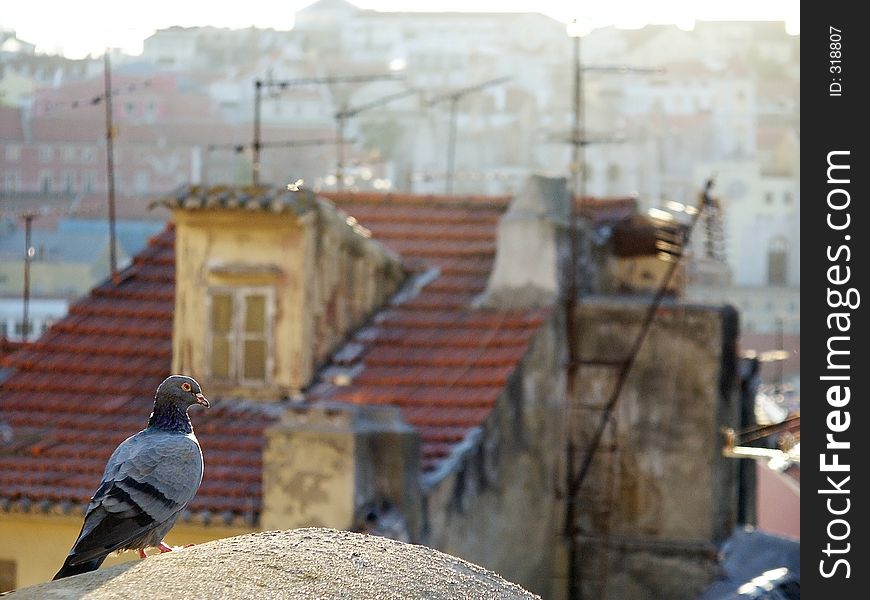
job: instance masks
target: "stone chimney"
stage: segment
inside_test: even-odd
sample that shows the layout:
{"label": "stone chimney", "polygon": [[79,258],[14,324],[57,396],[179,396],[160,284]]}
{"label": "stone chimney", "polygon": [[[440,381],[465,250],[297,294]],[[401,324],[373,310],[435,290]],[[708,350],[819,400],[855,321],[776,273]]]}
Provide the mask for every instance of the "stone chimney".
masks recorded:
{"label": "stone chimney", "polygon": [[498,225],[495,264],[486,289],[478,304],[482,308],[517,309],[552,304],[560,295],[563,284],[563,273],[570,256],[569,230],[570,216],[570,200],[565,178],[533,175],[514,199]]}
{"label": "stone chimney", "polygon": [[417,541],[422,525],[419,476],[420,470],[419,437],[416,431],[403,421],[397,407],[338,404],[319,404],[289,408],[280,422],[265,430],[266,443],[263,456],[263,505],[260,522],[264,530],[317,526],[341,529],[360,529],[360,523],[373,520],[369,513],[378,511],[378,507],[391,506],[403,521],[404,537]]}
{"label": "stone chimney", "polygon": [[172,371],[188,373],[206,382],[213,395],[275,401],[295,395],[308,384],[317,366],[396,291],[405,276],[397,257],[372,239],[367,231],[329,202],[308,191],[289,191],[262,187],[244,188],[192,186],[179,191],[176,196],[159,202],[172,210],[176,229],[175,250],[175,303]]}

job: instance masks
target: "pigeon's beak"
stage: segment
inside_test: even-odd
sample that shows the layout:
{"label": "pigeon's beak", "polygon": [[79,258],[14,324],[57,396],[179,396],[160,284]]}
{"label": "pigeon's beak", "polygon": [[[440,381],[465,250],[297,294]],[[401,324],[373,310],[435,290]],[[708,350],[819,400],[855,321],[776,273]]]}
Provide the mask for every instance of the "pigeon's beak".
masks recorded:
{"label": "pigeon's beak", "polygon": [[196,394],[196,403],[208,408],[210,407],[210,404],[208,400],[200,393],[201,394]]}

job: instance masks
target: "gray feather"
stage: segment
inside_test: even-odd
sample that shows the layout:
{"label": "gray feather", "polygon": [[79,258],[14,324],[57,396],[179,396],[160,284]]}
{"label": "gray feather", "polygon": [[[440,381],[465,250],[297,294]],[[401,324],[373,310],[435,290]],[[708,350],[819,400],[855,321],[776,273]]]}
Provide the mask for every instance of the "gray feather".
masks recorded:
{"label": "gray feather", "polygon": [[170,375],[158,386],[147,428],[121,443],[108,460],[99,486],[88,505],[83,525],[77,540],[54,579],[62,578],[97,569],[110,552],[121,549],[142,549],[160,544],[200,486],[203,470],[202,454],[187,411],[193,405],[211,406],[194,378],[182,375]]}
{"label": "gray feather", "polygon": [[107,462],[100,486],[88,506],[82,530],[70,553],[69,565],[76,565],[120,549],[138,549],[159,544],[198,489],[202,479],[203,465],[201,450],[194,434],[147,429],[123,441]]}

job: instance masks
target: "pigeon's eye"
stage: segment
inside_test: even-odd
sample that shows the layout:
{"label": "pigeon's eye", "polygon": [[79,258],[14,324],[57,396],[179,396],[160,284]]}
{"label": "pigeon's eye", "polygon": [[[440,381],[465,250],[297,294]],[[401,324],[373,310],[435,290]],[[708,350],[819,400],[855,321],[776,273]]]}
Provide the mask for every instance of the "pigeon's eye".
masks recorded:
{"label": "pigeon's eye", "polygon": [[182,389],[187,392],[190,392],[192,388],[190,384],[186,382],[183,382],[181,386]]}

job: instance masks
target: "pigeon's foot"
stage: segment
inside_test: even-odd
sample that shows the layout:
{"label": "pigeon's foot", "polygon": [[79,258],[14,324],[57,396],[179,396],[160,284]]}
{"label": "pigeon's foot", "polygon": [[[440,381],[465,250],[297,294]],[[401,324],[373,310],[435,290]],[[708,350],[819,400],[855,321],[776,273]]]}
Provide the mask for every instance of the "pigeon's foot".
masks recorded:
{"label": "pigeon's foot", "polygon": [[161,553],[171,552],[175,550],[175,548],[169,546],[162,542],[157,546],[157,547],[160,553],[163,554]]}
{"label": "pigeon's foot", "polygon": [[145,559],[147,556],[144,550],[144,549],[139,548],[141,549],[138,549],[138,552],[140,559]]}

